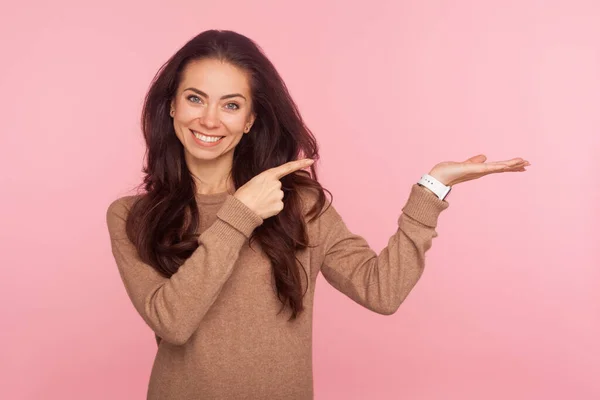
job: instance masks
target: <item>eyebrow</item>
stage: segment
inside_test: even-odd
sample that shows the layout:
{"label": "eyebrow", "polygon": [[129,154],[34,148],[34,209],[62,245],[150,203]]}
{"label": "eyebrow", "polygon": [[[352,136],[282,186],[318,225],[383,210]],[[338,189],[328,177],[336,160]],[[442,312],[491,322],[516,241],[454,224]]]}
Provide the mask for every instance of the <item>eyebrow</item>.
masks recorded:
{"label": "eyebrow", "polygon": [[[235,94],[230,94],[222,96],[221,99],[222,100],[228,99],[236,97],[240,97],[247,101],[246,97],[241,94],[237,93],[233,93]],[[198,89],[191,87],[184,89],[188,91],[189,90],[207,98],[209,97],[207,94]]]}

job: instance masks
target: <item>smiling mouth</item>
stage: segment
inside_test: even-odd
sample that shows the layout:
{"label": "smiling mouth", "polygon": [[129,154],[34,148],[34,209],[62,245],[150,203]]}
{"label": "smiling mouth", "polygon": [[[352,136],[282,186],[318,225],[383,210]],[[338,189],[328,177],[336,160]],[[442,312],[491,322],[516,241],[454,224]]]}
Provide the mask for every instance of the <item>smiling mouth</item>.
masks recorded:
{"label": "smiling mouth", "polygon": [[192,130],[192,134],[199,140],[205,143],[215,143],[221,140],[225,136],[210,136],[202,134]]}

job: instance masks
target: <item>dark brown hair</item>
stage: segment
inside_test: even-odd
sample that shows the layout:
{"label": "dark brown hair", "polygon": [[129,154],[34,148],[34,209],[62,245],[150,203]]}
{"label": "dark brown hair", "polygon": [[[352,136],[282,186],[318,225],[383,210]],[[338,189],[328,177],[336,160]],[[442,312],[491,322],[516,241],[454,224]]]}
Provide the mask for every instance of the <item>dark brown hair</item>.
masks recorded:
{"label": "dark brown hair", "polygon": [[[132,207],[127,222],[127,234],[136,247],[141,259],[167,277],[173,275],[179,267],[198,247],[199,212],[195,198],[196,188],[184,158],[184,147],[176,136],[169,112],[170,102],[175,95],[184,69],[190,62],[205,58],[212,58],[227,62],[247,72],[249,76],[253,107],[256,119],[249,133],[244,135],[234,150],[232,177],[236,189],[261,172],[299,158],[319,159],[317,142],[305,124],[280,75],[258,46],[249,38],[231,31],[210,30],[201,33],[189,41],[162,66],[154,78],[145,99],[141,120],[146,146],[143,187],[144,193]],[[277,294],[283,309],[288,305],[291,310],[290,319],[295,319],[303,309],[302,271],[309,282],[306,271],[296,258],[296,252],[308,246],[305,217],[311,215],[315,217],[322,212],[326,202],[325,189],[319,184],[314,166],[310,171],[298,171],[281,179],[284,193],[284,209],[277,215],[267,219],[253,233],[249,241],[258,240],[264,253],[270,258]],[[316,202],[306,215],[300,193],[307,190],[316,192]]]}

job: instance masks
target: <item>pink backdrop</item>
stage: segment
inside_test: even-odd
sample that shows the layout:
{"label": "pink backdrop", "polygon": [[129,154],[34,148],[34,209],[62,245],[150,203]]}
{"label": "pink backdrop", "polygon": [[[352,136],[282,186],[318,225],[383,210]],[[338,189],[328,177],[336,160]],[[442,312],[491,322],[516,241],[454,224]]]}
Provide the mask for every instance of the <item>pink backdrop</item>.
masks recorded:
{"label": "pink backdrop", "polygon": [[334,194],[337,207],[349,226],[380,250],[394,230],[396,219],[414,181],[440,160],[461,160],[484,151],[492,161],[521,155],[533,163],[527,173],[494,176],[456,186],[441,221],[423,278],[394,317],[383,317],[363,309],[318,279],[313,349],[316,399],[600,399],[600,267],[597,226],[600,221],[600,161],[600,4],[596,1],[469,1],[295,2],[284,2],[112,1],[11,2],[2,7],[0,22],[1,226],[2,274],[1,289],[0,399],[143,399],[156,345],[151,333],[129,304],[111,254],[104,218],[107,205],[139,181],[143,151],[138,121],[142,98],[157,68],[192,35],[212,27],[234,29],[255,39],[278,67],[322,147],[321,180]]}

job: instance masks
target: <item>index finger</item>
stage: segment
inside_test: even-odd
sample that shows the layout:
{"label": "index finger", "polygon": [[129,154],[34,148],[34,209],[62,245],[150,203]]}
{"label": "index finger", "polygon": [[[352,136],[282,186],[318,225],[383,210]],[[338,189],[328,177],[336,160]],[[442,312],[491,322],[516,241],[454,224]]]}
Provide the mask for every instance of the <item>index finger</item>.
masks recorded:
{"label": "index finger", "polygon": [[301,160],[297,160],[286,163],[277,167],[271,168],[270,171],[275,175],[277,179],[280,179],[287,175],[304,168],[309,166],[313,164],[315,160],[309,159],[303,159]]}

